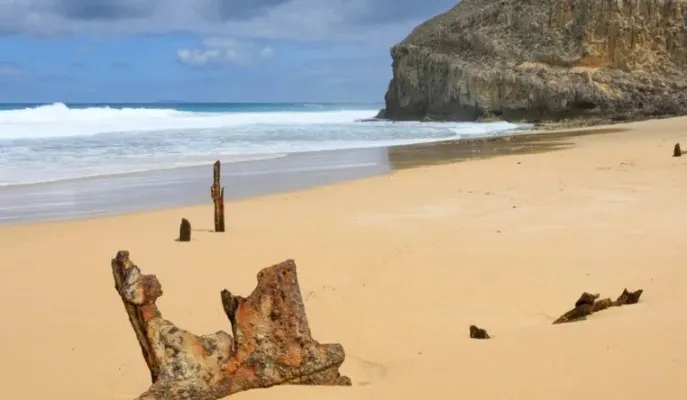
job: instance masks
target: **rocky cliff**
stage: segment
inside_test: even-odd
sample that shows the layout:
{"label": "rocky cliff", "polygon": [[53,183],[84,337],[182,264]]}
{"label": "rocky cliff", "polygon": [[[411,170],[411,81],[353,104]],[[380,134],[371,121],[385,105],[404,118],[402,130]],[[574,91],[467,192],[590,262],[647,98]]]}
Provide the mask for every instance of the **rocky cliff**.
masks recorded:
{"label": "rocky cliff", "polygon": [[385,97],[386,107],[378,116],[391,119],[475,120],[492,117],[523,121],[554,121],[569,118],[583,117],[623,120],[687,114],[687,0],[463,0],[450,10],[416,27],[406,39],[392,48],[393,76]]}

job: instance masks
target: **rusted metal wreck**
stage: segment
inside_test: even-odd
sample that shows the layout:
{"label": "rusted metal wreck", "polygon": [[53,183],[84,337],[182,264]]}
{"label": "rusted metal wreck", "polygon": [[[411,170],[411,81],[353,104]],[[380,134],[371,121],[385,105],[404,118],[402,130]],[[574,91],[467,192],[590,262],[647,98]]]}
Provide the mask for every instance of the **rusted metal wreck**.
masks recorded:
{"label": "rusted metal wreck", "polygon": [[295,263],[292,259],[264,269],[257,274],[257,288],[246,298],[232,295],[227,289],[221,292],[222,305],[232,326],[232,335],[222,331],[210,335],[198,336],[179,328],[163,318],[155,303],[163,292],[156,275],[144,275],[129,257],[129,251],[119,251],[111,263],[116,289],[123,302],[151,375],[152,385],[138,400],[175,400],[179,399],[210,400],[220,399],[236,392],[285,384],[330,385],[351,386],[351,380],[338,371],[345,358],[344,348],[339,344],[320,344],[312,338],[298,282]]}

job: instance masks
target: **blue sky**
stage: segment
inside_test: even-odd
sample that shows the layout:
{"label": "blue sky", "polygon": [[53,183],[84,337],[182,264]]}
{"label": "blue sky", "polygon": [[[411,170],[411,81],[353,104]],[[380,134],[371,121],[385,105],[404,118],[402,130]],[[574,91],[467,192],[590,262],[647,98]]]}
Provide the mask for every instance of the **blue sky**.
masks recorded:
{"label": "blue sky", "polygon": [[417,23],[454,6],[455,0],[80,0],[0,0],[0,102],[126,102],[166,100],[180,101],[273,102],[292,101],[381,102],[391,75],[390,46],[404,38]]}

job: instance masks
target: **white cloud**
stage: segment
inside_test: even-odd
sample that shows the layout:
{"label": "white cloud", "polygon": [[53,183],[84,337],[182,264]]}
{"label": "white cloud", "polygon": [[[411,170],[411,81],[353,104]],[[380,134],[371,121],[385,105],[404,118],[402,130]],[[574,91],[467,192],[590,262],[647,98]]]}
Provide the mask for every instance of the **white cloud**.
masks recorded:
{"label": "white cloud", "polygon": [[127,34],[185,32],[209,36],[215,35],[253,39],[291,39],[307,41],[335,40],[354,41],[385,48],[405,37],[416,24],[439,11],[443,11],[454,5],[457,0],[426,0],[422,3],[415,0],[256,0],[245,2],[233,0],[0,0],[0,34],[16,33],[38,35],[72,34],[76,33],[107,34]]}
{"label": "white cloud", "polygon": [[15,75],[20,75],[25,73],[25,71],[12,64],[8,63],[0,63],[0,76]]}
{"label": "white cloud", "polygon": [[261,52],[261,57],[265,59],[269,59],[273,57],[275,53],[273,48],[269,46],[265,47],[264,47]]}
{"label": "white cloud", "polygon": [[202,66],[206,65],[226,63],[245,66],[254,64],[258,58],[265,59],[271,58],[274,54],[274,50],[269,46],[260,49],[252,42],[247,40],[243,41],[228,37],[210,37],[203,40],[199,48],[191,49],[184,48],[177,51],[177,58],[183,63],[192,66]]}
{"label": "white cloud", "polygon": [[217,59],[220,57],[220,52],[216,49],[209,50],[189,49],[179,49],[177,52],[177,57],[180,62],[193,66],[200,66],[208,64],[208,63]]}

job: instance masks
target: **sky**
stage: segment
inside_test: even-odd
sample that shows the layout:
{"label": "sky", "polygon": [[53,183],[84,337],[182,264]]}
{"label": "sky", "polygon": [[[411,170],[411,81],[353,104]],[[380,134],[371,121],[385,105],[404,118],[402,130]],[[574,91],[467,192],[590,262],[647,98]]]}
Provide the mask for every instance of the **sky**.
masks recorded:
{"label": "sky", "polygon": [[0,0],[0,102],[140,102],[163,101],[216,102],[381,102],[391,77],[390,47],[404,38],[419,23],[454,6],[455,0]]}

